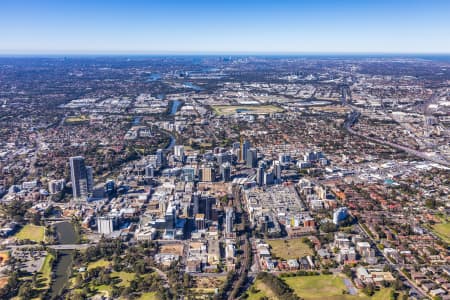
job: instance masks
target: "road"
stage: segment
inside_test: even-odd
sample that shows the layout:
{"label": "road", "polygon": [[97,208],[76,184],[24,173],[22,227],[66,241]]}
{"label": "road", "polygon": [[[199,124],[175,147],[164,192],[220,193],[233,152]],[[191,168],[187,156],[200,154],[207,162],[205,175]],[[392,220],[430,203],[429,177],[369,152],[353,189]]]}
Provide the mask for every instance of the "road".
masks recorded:
{"label": "road", "polygon": [[[62,245],[47,245],[48,248],[58,250],[81,250],[86,249],[91,246],[93,246],[96,244],[64,244]],[[29,248],[40,246],[39,244],[29,244],[25,245],[8,245],[6,248],[10,249],[14,249]]]}
{"label": "road", "polygon": [[352,129],[352,126],[357,122],[359,117],[361,114],[356,108],[348,103],[347,98],[348,93],[343,90],[342,103],[345,106],[352,108],[351,112],[348,116],[344,123],[344,128],[350,133],[361,137],[373,142],[389,146],[425,160],[430,161],[450,168],[450,162],[442,158],[432,157],[423,152],[412,149],[403,145],[401,145],[388,141],[373,137],[369,137],[368,135],[358,132]]}

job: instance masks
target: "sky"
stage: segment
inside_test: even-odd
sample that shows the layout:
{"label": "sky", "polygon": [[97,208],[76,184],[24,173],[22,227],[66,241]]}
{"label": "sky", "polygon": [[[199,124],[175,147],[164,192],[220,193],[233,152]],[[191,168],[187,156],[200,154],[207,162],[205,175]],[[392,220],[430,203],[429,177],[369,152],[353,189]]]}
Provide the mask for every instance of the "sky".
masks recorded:
{"label": "sky", "polygon": [[192,0],[14,0],[0,0],[0,54],[61,54],[122,53],[126,54],[205,53],[427,53],[450,53],[450,0],[323,0],[297,1],[283,0],[274,1],[258,0]]}

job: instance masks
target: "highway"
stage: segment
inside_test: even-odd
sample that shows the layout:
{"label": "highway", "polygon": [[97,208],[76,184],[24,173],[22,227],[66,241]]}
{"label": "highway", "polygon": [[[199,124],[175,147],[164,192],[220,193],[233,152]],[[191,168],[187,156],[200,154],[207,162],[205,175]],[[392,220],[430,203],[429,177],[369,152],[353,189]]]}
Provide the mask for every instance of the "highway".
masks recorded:
{"label": "highway", "polygon": [[361,114],[355,107],[351,105],[347,102],[347,97],[348,93],[343,88],[342,105],[352,108],[351,112],[348,116],[344,123],[344,128],[350,133],[366,139],[375,143],[386,145],[399,150],[403,151],[407,153],[425,160],[430,161],[450,168],[450,162],[441,158],[432,157],[423,152],[412,149],[403,145],[401,145],[388,141],[379,138],[371,137],[365,134],[363,134],[352,129],[352,127],[358,120]]}

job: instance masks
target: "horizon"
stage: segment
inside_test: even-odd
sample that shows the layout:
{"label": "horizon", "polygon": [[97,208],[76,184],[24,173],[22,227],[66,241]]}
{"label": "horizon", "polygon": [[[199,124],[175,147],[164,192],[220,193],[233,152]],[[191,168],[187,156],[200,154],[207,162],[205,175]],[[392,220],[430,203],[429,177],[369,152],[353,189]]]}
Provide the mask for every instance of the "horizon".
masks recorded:
{"label": "horizon", "polygon": [[132,0],[125,3],[117,0],[69,1],[44,0],[39,2],[27,0],[7,0],[0,2],[0,54],[4,55],[95,54],[142,54],[146,55],[191,54],[233,55],[238,54],[375,54],[450,54],[450,41],[444,37],[450,36],[450,2],[441,0],[425,1],[416,0],[380,1],[372,2],[351,0],[336,4],[329,0],[321,0],[312,2],[284,0],[276,3],[267,0],[227,1],[217,1],[211,2],[203,0],[187,1],[174,0],[166,1],[152,1]]}

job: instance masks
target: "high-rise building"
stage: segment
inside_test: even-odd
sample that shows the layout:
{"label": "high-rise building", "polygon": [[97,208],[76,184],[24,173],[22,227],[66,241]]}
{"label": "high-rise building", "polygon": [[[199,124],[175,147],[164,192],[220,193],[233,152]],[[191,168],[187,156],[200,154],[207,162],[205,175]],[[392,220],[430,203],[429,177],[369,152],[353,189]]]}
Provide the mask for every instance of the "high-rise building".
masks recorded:
{"label": "high-rise building", "polygon": [[257,169],[256,178],[256,182],[258,186],[262,186],[264,183],[264,165],[261,163],[260,163]]}
{"label": "high-rise building", "polygon": [[264,185],[270,185],[274,183],[274,176],[272,172],[264,172]]}
{"label": "high-rise building", "polygon": [[225,162],[227,163],[223,163],[220,167],[221,177],[223,181],[227,182],[231,180],[231,166],[229,162]]}
{"label": "high-rise building", "polygon": [[225,230],[226,234],[229,234],[233,232],[234,213],[233,208],[231,207],[227,207],[225,210]]}
{"label": "high-rise building", "polygon": [[257,152],[256,148],[251,148],[247,150],[246,161],[246,166],[251,168],[255,168],[257,165]]}
{"label": "high-rise building", "polygon": [[64,189],[65,185],[65,180],[63,179],[59,179],[61,180],[53,180],[49,181],[48,187],[50,194],[54,194],[60,192]]}
{"label": "high-rise building", "polygon": [[205,166],[200,169],[200,180],[204,182],[213,182],[215,179],[214,169],[210,166]]}
{"label": "high-rise building", "polygon": [[153,164],[150,164],[145,167],[145,177],[149,178],[153,178],[154,176],[155,168]]}
{"label": "high-rise building", "polygon": [[160,167],[165,166],[165,158],[164,153],[162,149],[158,149],[156,153],[156,157],[157,157],[156,161],[157,163],[157,167]]}
{"label": "high-rise building", "polygon": [[280,161],[274,161],[273,164],[273,172],[275,180],[280,181],[281,181],[281,172],[282,170]]}
{"label": "high-rise building", "polygon": [[[88,180],[92,183],[92,177],[93,176],[89,175],[91,178],[88,179],[88,175],[88,172],[86,168],[84,158],[80,156],[72,157],[70,159],[71,178],[73,194],[74,199],[78,199],[79,200],[83,199],[87,199],[88,195]],[[90,173],[93,170],[91,169]]]}
{"label": "high-rise building", "polygon": [[184,158],[184,146],[182,145],[175,145],[174,148],[174,154],[177,158],[182,159]]}
{"label": "high-rise building", "polygon": [[87,189],[88,193],[92,193],[93,191],[94,186],[93,173],[93,168],[90,166],[86,166],[86,171],[87,185]]}
{"label": "high-rise building", "polygon": [[198,192],[194,192],[192,197],[193,207],[193,216],[197,215],[199,212],[199,205],[201,194]]}
{"label": "high-rise building", "polygon": [[97,219],[97,223],[98,233],[107,235],[111,234],[114,230],[116,226],[117,220],[116,222],[116,218],[108,216],[104,216],[102,217],[98,217]]}
{"label": "high-rise building", "polygon": [[241,140],[241,143],[240,148],[241,146],[240,153],[240,161],[247,161],[247,152],[251,146],[250,142],[246,140],[244,141]]}

